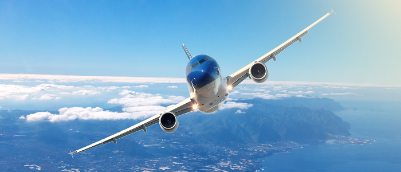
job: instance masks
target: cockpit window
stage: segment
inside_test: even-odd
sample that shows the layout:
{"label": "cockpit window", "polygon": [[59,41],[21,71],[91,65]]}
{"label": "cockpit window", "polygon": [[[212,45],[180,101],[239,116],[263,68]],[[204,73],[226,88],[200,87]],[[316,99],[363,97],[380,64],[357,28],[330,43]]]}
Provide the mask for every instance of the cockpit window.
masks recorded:
{"label": "cockpit window", "polygon": [[198,66],[199,66],[199,62],[195,62],[192,66],[192,68],[194,68]]}
{"label": "cockpit window", "polygon": [[202,59],[198,62],[201,64],[208,60],[206,56],[205,58]]}
{"label": "cockpit window", "polygon": [[192,66],[192,68],[194,68],[205,62],[212,59],[208,58],[210,57],[206,57],[200,60],[201,61],[195,62]]}

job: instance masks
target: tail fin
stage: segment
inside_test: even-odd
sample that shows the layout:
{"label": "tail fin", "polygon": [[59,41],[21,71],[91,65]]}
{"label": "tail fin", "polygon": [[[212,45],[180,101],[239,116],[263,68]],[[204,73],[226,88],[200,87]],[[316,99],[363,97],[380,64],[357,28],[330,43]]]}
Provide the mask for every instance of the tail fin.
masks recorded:
{"label": "tail fin", "polygon": [[188,50],[187,49],[184,44],[182,46],[186,54],[189,59],[189,61],[192,57]]}

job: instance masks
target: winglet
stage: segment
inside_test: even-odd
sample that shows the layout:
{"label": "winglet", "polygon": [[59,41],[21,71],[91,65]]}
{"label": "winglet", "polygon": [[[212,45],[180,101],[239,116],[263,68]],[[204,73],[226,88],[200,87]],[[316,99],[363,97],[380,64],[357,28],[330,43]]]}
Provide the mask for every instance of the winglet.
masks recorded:
{"label": "winglet", "polygon": [[193,57],[191,55],[184,44],[182,44],[182,46],[189,60]]}
{"label": "winglet", "polygon": [[331,14],[332,13],[336,14],[332,8],[331,11],[329,13]]}
{"label": "winglet", "polygon": [[68,153],[72,156],[73,159],[73,154],[77,153],[77,151],[75,151],[73,152]]}

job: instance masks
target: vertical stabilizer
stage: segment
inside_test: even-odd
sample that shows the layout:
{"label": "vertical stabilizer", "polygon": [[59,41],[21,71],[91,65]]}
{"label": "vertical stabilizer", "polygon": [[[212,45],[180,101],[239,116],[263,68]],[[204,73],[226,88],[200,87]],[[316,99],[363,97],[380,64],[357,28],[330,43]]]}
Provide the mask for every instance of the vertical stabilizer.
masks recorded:
{"label": "vertical stabilizer", "polygon": [[185,46],[184,43],[182,46],[189,60],[193,57],[191,55]]}

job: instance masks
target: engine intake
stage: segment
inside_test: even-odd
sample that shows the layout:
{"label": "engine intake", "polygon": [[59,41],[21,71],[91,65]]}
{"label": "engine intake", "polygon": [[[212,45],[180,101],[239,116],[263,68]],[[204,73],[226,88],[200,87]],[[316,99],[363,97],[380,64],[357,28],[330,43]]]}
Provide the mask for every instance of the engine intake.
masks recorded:
{"label": "engine intake", "polygon": [[159,123],[162,130],[168,133],[171,133],[175,131],[178,127],[179,123],[174,113],[170,112],[165,112],[167,113],[163,113],[159,118]]}
{"label": "engine intake", "polygon": [[249,71],[249,75],[252,80],[258,83],[261,83],[267,80],[268,76],[268,71],[266,67],[263,63],[257,62],[250,67]]}

